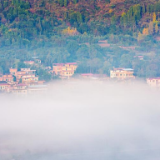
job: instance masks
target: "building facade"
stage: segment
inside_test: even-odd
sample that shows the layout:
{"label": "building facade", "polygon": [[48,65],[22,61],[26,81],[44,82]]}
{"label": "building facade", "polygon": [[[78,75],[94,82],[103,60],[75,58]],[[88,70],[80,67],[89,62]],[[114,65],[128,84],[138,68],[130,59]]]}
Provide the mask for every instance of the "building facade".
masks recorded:
{"label": "building facade", "polygon": [[53,66],[53,74],[59,76],[61,78],[69,78],[74,75],[74,73],[77,68],[77,63],[54,63]]}
{"label": "building facade", "polygon": [[134,74],[134,70],[130,68],[115,68],[115,69],[110,71],[110,78],[114,78],[122,80],[129,79],[135,79],[135,76],[132,74]]}
{"label": "building facade", "polygon": [[148,84],[152,87],[160,87],[160,77],[156,78],[147,78],[147,84]]}

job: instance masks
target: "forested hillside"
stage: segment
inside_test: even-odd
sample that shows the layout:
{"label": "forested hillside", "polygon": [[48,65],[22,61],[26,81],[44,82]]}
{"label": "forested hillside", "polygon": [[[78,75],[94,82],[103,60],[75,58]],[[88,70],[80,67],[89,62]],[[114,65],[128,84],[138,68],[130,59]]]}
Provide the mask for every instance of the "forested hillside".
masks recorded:
{"label": "forested hillside", "polygon": [[15,40],[14,36],[15,38],[18,34],[19,38],[23,38],[24,43],[27,43],[27,40],[34,38],[37,36],[42,35],[49,37],[56,34],[60,34],[61,30],[61,27],[64,28],[67,26],[71,26],[76,28],[80,34],[86,33],[90,33],[96,35],[105,35],[110,33],[114,33],[118,34],[124,32],[133,35],[137,30],[141,30],[149,25],[149,21],[153,18],[151,14],[155,12],[157,15],[157,21],[159,17],[160,3],[153,0],[142,1],[138,0],[96,0],[59,0],[11,0],[0,0],[0,7],[1,15],[0,13],[1,27],[0,32],[2,36],[7,36],[11,41],[7,43],[13,43]]}
{"label": "forested hillside", "polygon": [[[0,72],[4,73],[8,72],[9,67],[19,67],[23,65],[23,60],[31,60],[34,55],[41,59],[44,66],[52,66],[52,62],[71,62],[75,61],[79,63],[79,67],[76,71],[80,73],[84,72],[103,73],[108,74],[110,69],[114,67],[131,67],[135,69],[135,74],[141,77],[154,76],[160,76],[160,71],[156,68],[160,68],[159,47],[160,1],[154,0],[72,0],[0,0]],[[145,60],[141,61],[137,60],[137,55],[143,55]],[[107,47],[101,47],[101,41],[104,40]],[[134,46],[132,50],[124,47]]]}

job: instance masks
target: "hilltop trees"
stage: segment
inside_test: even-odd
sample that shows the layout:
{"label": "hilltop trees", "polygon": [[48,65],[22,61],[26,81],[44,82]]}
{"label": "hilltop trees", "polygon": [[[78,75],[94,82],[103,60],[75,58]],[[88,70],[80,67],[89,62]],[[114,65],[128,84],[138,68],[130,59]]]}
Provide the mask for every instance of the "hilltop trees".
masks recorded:
{"label": "hilltop trees", "polygon": [[138,25],[139,20],[142,18],[142,7],[139,5],[135,5],[131,7],[130,8],[127,13],[123,13],[121,16],[120,20],[121,26],[123,26],[126,30],[126,27],[132,28],[134,25]]}

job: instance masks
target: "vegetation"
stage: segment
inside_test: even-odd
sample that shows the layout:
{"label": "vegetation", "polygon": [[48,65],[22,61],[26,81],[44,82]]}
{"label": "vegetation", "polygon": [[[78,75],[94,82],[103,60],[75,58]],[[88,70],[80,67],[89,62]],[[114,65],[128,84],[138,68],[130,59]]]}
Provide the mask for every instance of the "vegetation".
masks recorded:
{"label": "vegetation", "polygon": [[[115,67],[130,67],[134,69],[137,76],[142,77],[160,76],[160,58],[159,53],[160,49],[159,44],[160,1],[148,0],[141,1],[139,0],[126,0],[125,2],[108,0],[53,0],[0,0],[0,72],[6,74],[8,73],[10,67],[17,67],[24,66],[23,61],[26,60],[32,60],[35,56],[42,60],[43,67],[37,68],[37,74],[42,76],[39,78],[49,80],[52,78],[45,69],[46,66],[52,66],[53,63],[68,62],[78,62],[78,66],[77,73],[92,72],[92,73],[109,74],[109,70]],[[139,60],[138,56],[144,56],[143,60]]]}

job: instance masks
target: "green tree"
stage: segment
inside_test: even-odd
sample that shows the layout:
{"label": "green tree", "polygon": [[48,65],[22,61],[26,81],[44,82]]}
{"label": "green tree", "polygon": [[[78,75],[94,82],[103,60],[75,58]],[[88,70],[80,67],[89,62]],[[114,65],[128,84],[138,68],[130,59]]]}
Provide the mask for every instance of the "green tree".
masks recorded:
{"label": "green tree", "polygon": [[64,5],[66,8],[68,4],[68,0],[64,0]]}

